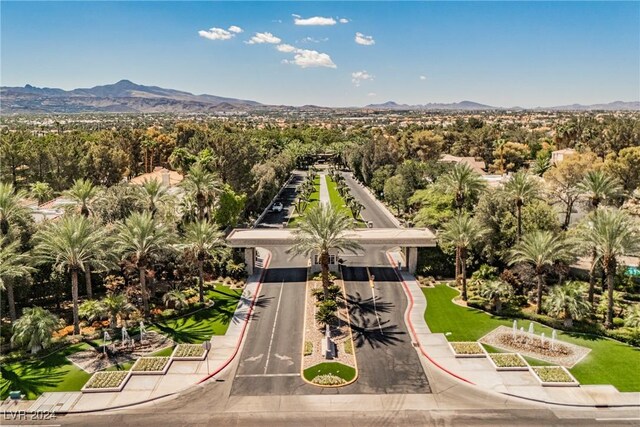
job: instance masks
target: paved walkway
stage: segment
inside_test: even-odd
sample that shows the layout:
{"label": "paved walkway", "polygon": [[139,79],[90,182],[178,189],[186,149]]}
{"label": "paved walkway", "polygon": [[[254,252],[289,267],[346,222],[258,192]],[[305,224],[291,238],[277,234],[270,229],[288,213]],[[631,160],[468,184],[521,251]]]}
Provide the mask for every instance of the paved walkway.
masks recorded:
{"label": "paved walkway", "polygon": [[319,199],[320,203],[326,205],[330,205],[330,198],[328,190],[327,180],[327,176],[326,173],[320,173],[319,176],[319,181],[320,185],[319,192]]}
{"label": "paved walkway", "polygon": [[[421,353],[434,365],[452,376],[485,390],[547,403],[582,406],[607,405],[640,405],[640,393],[619,392],[616,388],[610,385],[582,385],[578,387],[542,387],[532,373],[525,371],[496,371],[487,358],[460,359],[455,357],[447,342],[445,335],[441,333],[431,333],[424,319],[424,314],[427,307],[426,298],[414,276],[404,271],[401,273],[405,289],[414,306],[410,306],[407,318],[413,339],[418,343]],[[394,253],[389,255],[395,264],[401,255]]]}

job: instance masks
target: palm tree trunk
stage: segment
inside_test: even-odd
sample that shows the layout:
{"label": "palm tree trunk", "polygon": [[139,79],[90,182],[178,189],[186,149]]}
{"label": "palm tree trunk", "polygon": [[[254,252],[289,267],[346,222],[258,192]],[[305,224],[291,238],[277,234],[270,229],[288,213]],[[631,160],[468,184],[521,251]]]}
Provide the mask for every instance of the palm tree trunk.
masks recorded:
{"label": "palm tree trunk", "polygon": [[537,291],[537,301],[536,299],[537,304],[536,313],[541,315],[542,311],[542,295],[544,283],[544,279],[542,274],[538,272],[537,277],[538,284]]}
{"label": "palm tree trunk", "polygon": [[86,290],[88,299],[92,299],[92,283],[90,266],[87,265],[85,269],[85,278]]}
{"label": "palm tree trunk", "polygon": [[139,267],[139,277],[141,289],[143,304],[144,316],[147,317],[149,316],[149,308],[148,295],[146,287],[146,272],[144,267]]}
{"label": "palm tree trunk", "polygon": [[321,271],[322,278],[323,294],[325,300],[327,300],[329,296],[328,294],[329,278],[329,253],[323,252],[320,257]]}
{"label": "palm tree trunk", "polygon": [[464,248],[460,248],[460,267],[461,271],[462,291],[462,299],[467,302],[467,291],[466,268],[466,263],[465,259],[466,257]]}
{"label": "palm tree trunk", "polygon": [[456,247],[455,258],[455,279],[456,287],[460,286],[459,280],[460,274],[460,251],[459,247]]}
{"label": "palm tree trunk", "polygon": [[9,310],[11,321],[12,323],[16,321],[17,317],[16,313],[15,300],[13,284],[10,279],[6,281],[7,301],[9,306]]}
{"label": "palm tree trunk", "polygon": [[200,303],[204,303],[204,275],[203,264],[204,264],[202,260],[198,260],[199,282],[199,301]]}
{"label": "palm tree trunk", "polygon": [[518,201],[517,206],[517,241],[519,242],[521,238],[522,234],[522,205]]}
{"label": "palm tree trunk", "polygon": [[593,308],[594,303],[595,281],[596,283],[595,272],[597,264],[597,253],[594,248],[592,252],[592,260],[589,273],[589,281],[588,296],[588,300],[592,307]]}
{"label": "palm tree trunk", "polygon": [[613,327],[614,295],[614,279],[616,268],[615,261],[605,264],[605,266],[607,276],[608,296],[608,300],[607,315],[605,323],[605,327],[608,329]]}
{"label": "palm tree trunk", "polygon": [[564,223],[562,229],[567,230],[570,224],[572,213],[573,202],[569,202],[568,204],[567,202],[567,209],[565,213]]}
{"label": "palm tree trunk", "polygon": [[71,274],[72,288],[73,310],[74,334],[80,334],[79,320],[78,311],[78,269],[72,269]]}

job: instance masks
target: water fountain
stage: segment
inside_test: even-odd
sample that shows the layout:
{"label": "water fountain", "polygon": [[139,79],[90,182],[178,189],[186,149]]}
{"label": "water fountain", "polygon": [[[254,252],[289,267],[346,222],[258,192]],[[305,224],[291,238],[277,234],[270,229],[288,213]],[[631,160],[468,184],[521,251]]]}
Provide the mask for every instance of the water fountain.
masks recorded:
{"label": "water fountain", "polygon": [[140,336],[140,342],[142,342],[144,338],[144,334],[146,333],[146,328],[145,330],[144,322],[141,320],[139,324]]}
{"label": "water fountain", "polygon": [[533,334],[534,332],[534,326],[532,322],[529,325],[528,332],[529,334]]}
{"label": "water fountain", "polygon": [[526,337],[524,333],[524,327],[520,327],[520,335],[522,338],[523,343],[526,339]]}
{"label": "water fountain", "polygon": [[552,332],[550,346],[551,346],[551,350],[554,350],[554,346],[557,335],[557,333],[555,329],[553,329]]}
{"label": "water fountain", "polygon": [[545,340],[545,334],[546,333],[542,332],[540,338],[541,347],[544,348]]}
{"label": "water fountain", "polygon": [[517,320],[515,320],[513,321],[512,336],[514,340],[515,340],[518,328],[517,327]]}
{"label": "water fountain", "polygon": [[121,341],[123,346],[125,346],[130,344],[130,339],[129,335],[125,326],[123,326],[121,330]]}
{"label": "water fountain", "polygon": [[111,338],[108,332],[106,331],[104,331],[103,338],[103,353],[106,354],[106,342],[111,340]]}

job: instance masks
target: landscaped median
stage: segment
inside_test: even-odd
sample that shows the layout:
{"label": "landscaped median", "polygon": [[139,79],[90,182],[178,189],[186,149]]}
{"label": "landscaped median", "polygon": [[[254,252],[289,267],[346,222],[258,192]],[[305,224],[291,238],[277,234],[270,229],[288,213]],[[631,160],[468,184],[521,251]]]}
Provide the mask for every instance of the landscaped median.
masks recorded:
{"label": "landscaped median", "polygon": [[[305,322],[303,342],[302,367],[302,376],[305,381],[313,385],[324,387],[337,387],[347,385],[357,380],[357,366],[347,304],[342,280],[335,279],[329,287],[327,299],[324,295],[321,281],[318,276],[307,282],[306,291]],[[327,343],[326,332],[327,325],[330,332],[330,341]],[[332,353],[330,360],[325,357],[327,352]]]}

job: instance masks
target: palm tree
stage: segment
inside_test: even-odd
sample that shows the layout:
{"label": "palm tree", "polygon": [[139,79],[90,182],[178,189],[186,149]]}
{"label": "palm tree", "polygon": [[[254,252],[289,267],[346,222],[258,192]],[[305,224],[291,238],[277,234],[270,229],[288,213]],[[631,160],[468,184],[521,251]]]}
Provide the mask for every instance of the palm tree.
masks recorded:
{"label": "palm tree", "polygon": [[38,181],[30,185],[30,190],[31,196],[36,198],[39,205],[46,201],[50,200],[53,194],[53,190],[49,184],[45,182]]}
{"label": "palm tree", "polygon": [[591,305],[583,299],[584,289],[583,283],[578,281],[570,281],[565,284],[552,287],[549,293],[549,297],[546,301],[546,309],[549,315],[556,317],[562,316],[563,320],[564,326],[568,328],[572,327],[574,319],[579,319],[587,315],[591,310]]}
{"label": "palm tree", "polygon": [[525,171],[517,171],[506,184],[504,188],[507,194],[516,205],[517,217],[517,240],[520,241],[522,234],[522,207],[527,203],[539,197],[540,193],[540,185],[537,178]]}
{"label": "palm tree", "polygon": [[153,217],[156,214],[158,205],[165,202],[169,199],[168,187],[161,183],[161,181],[153,179],[145,180],[142,185],[142,190],[145,198],[147,202],[147,206]]}
{"label": "palm tree", "polygon": [[80,179],[76,179],[73,184],[72,187],[65,191],[63,194],[80,205],[80,211],[81,215],[88,217],[90,213],[89,205],[98,193],[99,188],[93,185],[90,180]]}
{"label": "palm tree", "polygon": [[18,251],[19,245],[19,241],[14,241],[8,244],[4,244],[0,245],[0,290],[6,290],[10,316],[12,323],[17,318],[16,313],[14,292],[13,283],[13,279],[28,276],[36,270],[30,266],[30,256],[26,253],[21,253]]}
{"label": "palm tree", "polygon": [[441,243],[448,244],[455,247],[456,251],[455,263],[456,265],[456,285],[462,287],[462,299],[466,301],[467,297],[466,262],[468,248],[480,239],[488,230],[472,217],[465,213],[451,219],[445,226],[441,233],[439,233],[438,238]]}
{"label": "palm tree", "polygon": [[626,327],[635,328],[640,328],[640,304],[632,304],[626,309],[624,318],[626,319],[624,323]]}
{"label": "palm tree", "polygon": [[505,169],[504,158],[504,148],[506,144],[507,141],[501,138],[494,142],[495,150],[499,152],[500,166],[500,171],[499,169],[500,174],[504,174]]}
{"label": "palm tree", "polygon": [[454,165],[452,170],[442,176],[441,182],[447,192],[455,194],[455,206],[460,214],[467,199],[477,196],[485,187],[485,183],[480,175],[476,172],[466,163],[458,163]]}
{"label": "palm tree", "polygon": [[119,316],[122,320],[129,314],[135,311],[135,307],[128,302],[126,295],[122,294],[115,294],[111,293],[102,299],[101,303],[109,317],[110,321],[110,327],[114,330],[117,326],[117,319]]}
{"label": "palm tree", "polygon": [[12,184],[0,183],[0,233],[5,237],[9,232],[11,223],[15,222],[16,220],[29,214],[27,208],[21,204],[21,200],[26,198],[27,195],[25,191],[21,190],[16,190]]}
{"label": "palm tree", "polygon": [[196,260],[198,269],[199,299],[200,304],[204,302],[204,264],[205,260],[219,252],[225,245],[222,233],[218,229],[216,225],[205,220],[201,220],[192,223],[188,223],[185,227],[185,234],[184,239],[185,243],[177,246],[183,249]]}
{"label": "palm tree", "polygon": [[176,310],[186,307],[188,304],[187,298],[183,292],[177,289],[175,289],[165,293],[163,296],[163,301],[168,308],[171,304]]}
{"label": "palm tree", "polygon": [[58,271],[66,271],[71,273],[74,327],[74,334],[80,333],[78,314],[78,272],[86,270],[91,262],[96,259],[104,259],[108,244],[103,229],[94,226],[92,221],[83,216],[73,215],[66,215],[58,220],[49,224],[35,235],[36,245],[34,252],[37,259],[52,262]]}
{"label": "palm tree", "polygon": [[220,189],[220,183],[216,175],[205,169],[200,163],[195,163],[190,169],[182,184],[186,191],[190,193],[196,200],[198,211],[198,220],[204,219],[207,209],[212,205],[213,197]]}
{"label": "palm tree", "polygon": [[78,316],[86,319],[90,322],[104,318],[106,315],[106,308],[100,301],[96,300],[88,300],[79,305],[78,314],[80,315]]}
{"label": "palm tree", "polygon": [[638,225],[626,212],[609,208],[599,208],[590,215],[589,222],[583,241],[595,249],[598,259],[602,264],[607,281],[609,301],[605,326],[610,329],[613,325],[613,303],[614,279],[620,257],[637,252],[640,248],[640,233]]}
{"label": "palm tree", "polygon": [[29,347],[31,353],[36,353],[43,348],[47,348],[52,339],[52,335],[59,324],[59,319],[48,311],[40,307],[33,307],[24,309],[24,314],[13,325],[13,334],[11,340],[12,344]]}
{"label": "palm tree", "polygon": [[537,281],[537,313],[541,315],[542,309],[542,296],[545,278],[545,269],[551,266],[558,261],[567,261],[570,259],[572,246],[571,242],[549,231],[538,231],[540,230],[524,235],[521,239],[510,252],[509,261],[511,265],[518,263],[526,263],[531,265],[535,270]]}
{"label": "palm tree", "polygon": [[353,215],[354,219],[358,220],[362,211],[364,207],[361,202],[360,202],[356,199],[352,198],[348,205]]}
{"label": "palm tree", "polygon": [[149,316],[149,297],[146,285],[146,269],[149,265],[152,259],[161,252],[171,249],[172,235],[169,229],[163,224],[155,220],[149,212],[140,213],[134,212],[122,223],[117,224],[117,231],[115,239],[115,248],[123,257],[128,258],[135,264],[139,271],[139,277],[145,317]]}
{"label": "palm tree", "polygon": [[502,309],[502,301],[504,298],[508,298],[511,293],[511,289],[508,284],[500,280],[489,280],[482,282],[479,290],[479,294],[481,297],[491,301],[496,313],[500,313]]}
{"label": "palm tree", "polygon": [[597,209],[601,202],[614,199],[622,194],[623,188],[618,180],[602,171],[589,171],[577,187],[579,192],[588,202],[593,209]]}
{"label": "palm tree", "polygon": [[298,224],[298,228],[294,233],[294,245],[288,249],[287,253],[309,257],[313,255],[318,255],[318,259],[321,266],[323,291],[326,300],[328,296],[328,286],[330,285],[329,272],[330,250],[347,251],[355,254],[362,248],[359,243],[346,236],[347,232],[353,229],[353,221],[342,213],[329,205],[321,204],[310,209]]}

